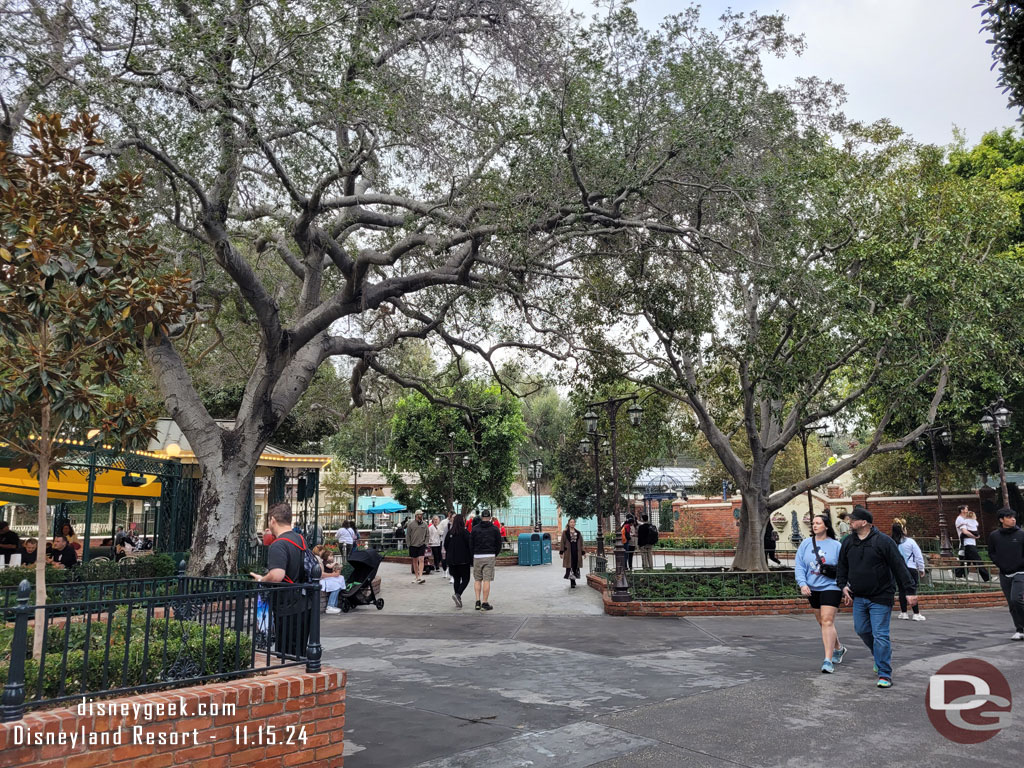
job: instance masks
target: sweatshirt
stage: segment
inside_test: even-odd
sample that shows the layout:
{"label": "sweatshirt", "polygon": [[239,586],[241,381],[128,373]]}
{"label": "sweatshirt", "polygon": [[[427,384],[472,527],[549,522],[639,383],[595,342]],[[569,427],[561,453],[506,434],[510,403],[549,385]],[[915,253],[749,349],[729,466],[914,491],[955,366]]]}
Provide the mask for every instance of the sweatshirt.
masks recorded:
{"label": "sweatshirt", "polygon": [[473,528],[471,535],[472,549],[474,556],[495,555],[500,554],[502,541],[499,529],[488,519],[482,519]]}
{"label": "sweatshirt", "polygon": [[[826,591],[839,589],[834,579],[824,576],[820,570],[821,563],[816,559],[812,540],[809,536],[802,541],[795,556],[795,572],[796,580],[799,586],[808,586],[813,591]],[[839,542],[831,538],[817,542],[819,552],[825,559],[825,564],[833,565],[837,564],[841,546]]]}
{"label": "sweatshirt", "polygon": [[1007,575],[1024,572],[1024,530],[1019,525],[1012,528],[1005,528],[1001,527],[991,532],[988,538],[988,552],[991,559],[1002,575]]}
{"label": "sweatshirt", "polygon": [[471,539],[471,534],[466,530],[457,531],[452,527],[447,533],[444,540],[444,545],[447,555],[447,562],[449,566],[467,566],[472,564],[473,557]]}
{"label": "sweatshirt", "polygon": [[838,562],[837,586],[841,589],[848,586],[855,597],[867,599],[872,602],[891,605],[896,592],[896,580],[909,592],[913,592],[914,586],[900,550],[891,538],[873,526],[868,536],[862,539],[854,532],[842,541]]}
{"label": "sweatshirt", "polygon": [[903,557],[908,570],[919,571],[925,571],[925,563],[922,551],[914,539],[909,537],[904,537],[898,545],[900,552]]}
{"label": "sweatshirt", "polygon": [[406,534],[409,548],[424,546],[427,544],[428,532],[428,524],[422,520],[418,522],[414,519],[407,524]]}

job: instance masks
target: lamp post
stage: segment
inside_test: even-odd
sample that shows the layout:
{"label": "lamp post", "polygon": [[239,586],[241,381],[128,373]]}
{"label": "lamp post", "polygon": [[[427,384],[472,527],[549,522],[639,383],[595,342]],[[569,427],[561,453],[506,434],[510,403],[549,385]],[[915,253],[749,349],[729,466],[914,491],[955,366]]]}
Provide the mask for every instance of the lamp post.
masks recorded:
{"label": "lamp post", "polygon": [[468,451],[456,451],[454,447],[454,442],[455,432],[449,432],[449,450],[438,453],[435,457],[435,464],[440,468],[444,461],[447,461],[449,476],[449,486],[448,503],[449,511],[454,514],[454,506],[455,496],[454,485],[455,469],[458,463],[464,468],[470,467],[470,457]]}
{"label": "lamp post", "polygon": [[1012,412],[1005,404],[1003,398],[1000,398],[984,409],[984,413],[981,419],[981,424],[986,433],[994,434],[996,443],[998,464],[1003,505],[1009,508],[1009,499],[1005,471],[1005,467],[1001,444],[1000,431],[1010,425]]}
{"label": "lamp post", "polygon": [[951,540],[947,529],[940,482],[939,467],[937,457],[936,436],[944,446],[950,446],[952,441],[951,436],[947,428],[943,426],[933,426],[924,430],[922,434],[927,434],[930,446],[938,507],[938,520],[940,531],[940,554],[944,556],[952,556]]}
{"label": "lamp post", "polygon": [[[805,469],[805,479],[809,479],[808,439],[810,434],[817,433],[820,437],[826,441],[832,437],[832,433],[828,432],[825,425],[802,426],[799,435],[802,446]],[[796,517],[796,514],[794,510],[794,523],[790,538],[794,546],[799,546],[802,539]],[[807,488],[808,513],[812,519],[814,514],[812,488]]]}
{"label": "lamp post", "polygon": [[[617,458],[617,428],[616,421],[619,408],[625,403],[631,403],[627,411],[631,425],[635,428],[639,426],[643,411],[636,399],[636,394],[622,397],[588,403],[588,410],[583,418],[588,434],[595,435],[599,418],[593,409],[603,407],[608,418],[612,466],[614,499],[613,504],[616,532],[621,528],[621,522],[618,463]],[[616,580],[612,590],[612,601],[623,602],[630,600],[629,587],[625,573],[625,565],[626,555],[623,543],[620,538],[616,537],[615,550]]]}
{"label": "lamp post", "polygon": [[[592,453],[595,477],[595,512],[597,519],[597,550],[595,560],[595,572],[604,573],[607,569],[607,560],[605,554],[603,516],[601,509],[601,485],[599,459],[601,454],[608,454],[610,447],[605,434],[595,432],[589,433],[590,439],[586,437],[579,441],[579,452],[585,456]],[[603,442],[597,442],[603,438]]]}
{"label": "lamp post", "polygon": [[540,480],[542,476],[543,466],[541,459],[535,459],[530,461],[527,467],[527,477],[532,483],[531,492],[533,507],[532,512],[534,532],[540,532],[542,528],[542,523],[540,507]]}

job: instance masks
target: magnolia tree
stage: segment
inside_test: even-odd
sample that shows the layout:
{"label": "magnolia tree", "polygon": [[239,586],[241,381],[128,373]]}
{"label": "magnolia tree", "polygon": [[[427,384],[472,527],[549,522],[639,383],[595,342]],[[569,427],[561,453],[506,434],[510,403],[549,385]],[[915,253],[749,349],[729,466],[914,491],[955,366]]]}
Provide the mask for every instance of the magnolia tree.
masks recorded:
{"label": "magnolia tree", "polygon": [[[743,499],[735,569],[764,569],[763,534],[771,512],[801,494],[851,469],[873,453],[902,449],[929,425],[952,380],[1007,343],[991,307],[1020,283],[1020,263],[999,253],[1016,212],[1005,194],[993,186],[953,175],[939,150],[912,146],[891,125],[861,126],[846,123],[833,107],[838,94],[833,86],[808,80],[789,90],[768,88],[761,74],[760,55],[798,45],[774,17],[727,17],[720,33],[702,31],[693,12],[669,20],[657,34],[643,31],[628,11],[607,20],[603,36],[591,36],[578,59],[590,63],[566,89],[563,122],[571,174],[604,230],[593,235],[584,279],[564,296],[568,331],[574,330],[579,355],[592,367],[609,368],[684,404]],[[856,428],[866,436],[856,451],[813,475],[772,492],[773,469],[781,453],[809,428],[822,423]],[[927,393],[922,406],[904,432],[887,436],[892,416],[911,393]]]}
{"label": "magnolia tree", "polygon": [[540,0],[400,0],[394,3],[334,2],[247,3],[102,0],[73,0],[51,11],[41,8],[5,11],[9,38],[4,58],[4,130],[17,137],[23,104],[88,100],[117,134],[109,149],[122,163],[148,173],[150,207],[162,222],[161,243],[167,259],[192,266],[206,307],[231,300],[249,325],[244,388],[232,425],[221,427],[211,416],[196,389],[182,338],[159,332],[146,353],[167,410],[183,430],[198,460],[202,477],[191,574],[232,572],[249,480],[262,449],[305,392],[319,366],[336,355],[348,361],[353,403],[360,404],[362,375],[384,366],[382,353],[405,338],[423,338],[442,329],[447,344],[456,345],[468,292],[481,292],[484,304],[515,293],[567,215],[548,204],[548,184],[521,169],[540,156],[525,149],[535,129],[533,85],[549,75],[560,22]]}
{"label": "magnolia tree", "polygon": [[[3,421],[2,448],[39,477],[38,526],[40,537],[47,535],[47,481],[77,441],[88,439],[124,447],[146,443],[153,421],[130,393],[114,395],[134,353],[183,321],[191,307],[191,280],[186,275],[164,270],[145,223],[132,210],[142,191],[142,177],[126,173],[104,178],[98,173],[96,157],[104,145],[96,133],[96,116],[84,115],[65,125],[58,115],[42,115],[27,123],[30,138],[24,155],[0,141],[0,388],[0,417]],[[45,606],[45,558],[36,561],[36,602]],[[38,656],[44,633],[36,632],[35,651]]]}

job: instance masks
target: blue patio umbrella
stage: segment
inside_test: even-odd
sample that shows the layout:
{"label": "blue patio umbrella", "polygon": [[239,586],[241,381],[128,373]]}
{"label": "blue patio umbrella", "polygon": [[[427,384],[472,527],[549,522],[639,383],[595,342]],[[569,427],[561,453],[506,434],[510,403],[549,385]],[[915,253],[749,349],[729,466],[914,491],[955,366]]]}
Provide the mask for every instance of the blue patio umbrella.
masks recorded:
{"label": "blue patio umbrella", "polygon": [[370,514],[379,514],[396,512],[406,510],[408,507],[392,500],[390,500],[379,505],[372,506],[361,511]]}

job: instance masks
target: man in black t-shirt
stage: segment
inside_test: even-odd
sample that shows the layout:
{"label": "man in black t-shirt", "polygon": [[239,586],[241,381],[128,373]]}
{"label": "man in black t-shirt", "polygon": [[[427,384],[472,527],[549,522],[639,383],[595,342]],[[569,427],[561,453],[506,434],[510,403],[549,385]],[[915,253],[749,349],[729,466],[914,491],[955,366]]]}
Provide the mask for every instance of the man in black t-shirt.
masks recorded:
{"label": "man in black t-shirt", "polygon": [[70,546],[66,538],[59,535],[54,538],[53,544],[52,563],[55,567],[69,569],[78,565],[78,561],[77,554],[72,546]]}
{"label": "man in black t-shirt", "polygon": [[[282,502],[272,506],[268,513],[269,527],[275,538],[268,550],[266,575],[250,573],[255,580],[270,584],[282,583],[287,584],[302,583],[310,576],[304,573],[304,552],[307,545],[301,534],[292,531],[292,512],[289,504]],[[285,656],[305,657],[310,627],[310,600],[299,589],[290,589],[271,590],[268,596],[275,623],[276,641],[276,650]]]}
{"label": "man in black t-shirt", "polygon": [[20,551],[21,543],[17,533],[10,529],[7,521],[0,521],[0,553],[3,557],[5,563],[9,563],[11,555]]}

